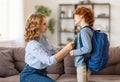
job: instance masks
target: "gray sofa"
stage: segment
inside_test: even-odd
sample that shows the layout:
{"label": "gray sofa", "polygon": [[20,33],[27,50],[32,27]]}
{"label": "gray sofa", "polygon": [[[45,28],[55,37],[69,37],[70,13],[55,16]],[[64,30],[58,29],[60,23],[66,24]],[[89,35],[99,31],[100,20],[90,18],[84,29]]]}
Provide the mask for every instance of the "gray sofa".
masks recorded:
{"label": "gray sofa", "polygon": [[[5,48],[1,47],[0,50],[0,82],[19,82],[19,74],[25,65],[24,60],[24,56],[25,52],[24,48]],[[108,67],[101,71],[102,72],[96,73],[92,73],[92,75],[89,82],[120,82],[120,47],[113,47],[109,49],[109,54],[110,56],[109,63]],[[74,58],[69,56],[69,53],[64,59],[64,60],[54,65],[47,68],[48,73],[48,77],[49,76],[57,82],[77,82],[76,77],[76,72],[75,68],[76,69],[74,65]]]}

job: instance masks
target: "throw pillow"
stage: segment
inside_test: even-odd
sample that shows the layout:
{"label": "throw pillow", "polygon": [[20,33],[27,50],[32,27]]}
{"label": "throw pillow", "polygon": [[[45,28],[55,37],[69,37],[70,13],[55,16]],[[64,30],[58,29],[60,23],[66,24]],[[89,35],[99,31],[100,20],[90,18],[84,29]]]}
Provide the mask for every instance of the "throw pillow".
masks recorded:
{"label": "throw pillow", "polygon": [[0,77],[6,77],[12,75],[13,75],[20,73],[16,70],[13,62],[14,62],[13,57],[13,53],[11,49],[6,49],[8,50],[0,50]]}

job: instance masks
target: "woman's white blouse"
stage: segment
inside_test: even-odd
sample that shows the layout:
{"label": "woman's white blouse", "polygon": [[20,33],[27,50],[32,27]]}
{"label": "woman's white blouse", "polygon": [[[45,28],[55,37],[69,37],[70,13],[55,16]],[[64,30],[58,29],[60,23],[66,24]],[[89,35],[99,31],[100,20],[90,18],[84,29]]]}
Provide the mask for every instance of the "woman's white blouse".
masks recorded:
{"label": "woman's white blouse", "polygon": [[56,64],[57,62],[54,56],[53,56],[56,52],[57,54],[57,49],[56,49],[52,47],[54,46],[50,45],[45,36],[43,36],[39,39],[41,40],[35,41],[37,40],[32,40],[27,43],[25,51],[25,60],[26,64],[27,64],[32,67],[38,69],[43,69],[47,67],[48,66],[53,65],[51,64]]}

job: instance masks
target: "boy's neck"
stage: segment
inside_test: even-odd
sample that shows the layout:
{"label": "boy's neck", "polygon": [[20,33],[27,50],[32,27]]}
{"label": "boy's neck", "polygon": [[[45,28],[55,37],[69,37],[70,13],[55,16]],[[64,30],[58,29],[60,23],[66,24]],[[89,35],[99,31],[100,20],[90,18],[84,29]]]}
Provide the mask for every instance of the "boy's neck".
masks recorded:
{"label": "boy's neck", "polygon": [[86,23],[82,23],[81,25],[81,29],[82,28],[86,26],[90,26]]}
{"label": "boy's neck", "polygon": [[82,29],[84,26],[89,26],[89,24],[84,21],[86,20],[83,19],[80,24],[79,24]]}

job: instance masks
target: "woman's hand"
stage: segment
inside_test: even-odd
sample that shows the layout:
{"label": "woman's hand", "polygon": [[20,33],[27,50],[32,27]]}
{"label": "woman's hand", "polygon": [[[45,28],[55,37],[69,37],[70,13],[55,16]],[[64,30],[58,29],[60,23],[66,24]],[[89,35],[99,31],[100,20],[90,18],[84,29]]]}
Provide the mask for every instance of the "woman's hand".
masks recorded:
{"label": "woman's hand", "polygon": [[69,51],[71,51],[74,47],[74,42],[70,42],[64,47]]}
{"label": "woman's hand", "polygon": [[61,61],[67,54],[68,53],[74,48],[74,42],[69,42],[68,44],[57,53],[54,55],[57,61]]}

